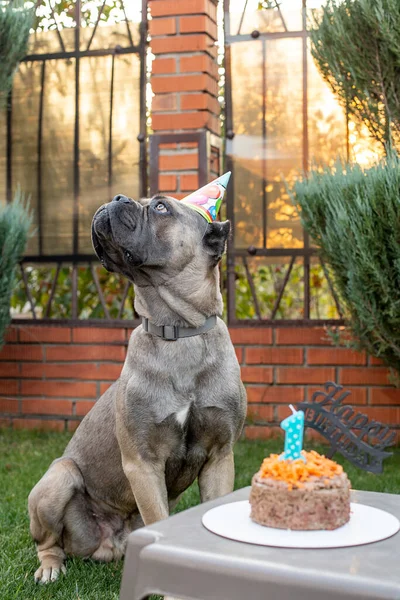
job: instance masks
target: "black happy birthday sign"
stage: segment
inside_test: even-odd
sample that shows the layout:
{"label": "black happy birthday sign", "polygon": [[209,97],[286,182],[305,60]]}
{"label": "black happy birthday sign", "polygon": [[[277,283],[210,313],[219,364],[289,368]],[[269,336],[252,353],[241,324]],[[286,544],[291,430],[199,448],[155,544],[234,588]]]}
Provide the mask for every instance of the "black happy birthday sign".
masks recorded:
{"label": "black happy birthday sign", "polygon": [[[330,450],[328,454],[330,458],[337,452],[341,454],[357,467],[370,472],[379,473],[383,471],[383,460],[393,454],[384,450],[395,442],[395,432],[387,426],[374,420],[369,420],[367,416],[361,413],[356,413],[350,405],[343,405],[343,401],[350,395],[351,391],[343,391],[343,387],[332,382],[328,382],[324,384],[325,391],[317,391],[313,394],[311,402],[302,402],[297,405],[297,410],[303,410],[305,414],[304,428],[309,427],[320,433],[330,443]],[[337,398],[337,392],[341,392]]]}

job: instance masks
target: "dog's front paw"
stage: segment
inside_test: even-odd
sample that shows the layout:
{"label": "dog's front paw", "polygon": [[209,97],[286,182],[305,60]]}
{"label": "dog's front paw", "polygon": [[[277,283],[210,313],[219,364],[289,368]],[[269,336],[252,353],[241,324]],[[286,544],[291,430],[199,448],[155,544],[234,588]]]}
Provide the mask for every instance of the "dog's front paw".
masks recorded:
{"label": "dog's front paw", "polygon": [[58,561],[53,561],[53,564],[48,560],[42,562],[41,566],[37,570],[34,575],[35,582],[45,584],[56,581],[61,573],[66,574],[66,568],[63,564]]}

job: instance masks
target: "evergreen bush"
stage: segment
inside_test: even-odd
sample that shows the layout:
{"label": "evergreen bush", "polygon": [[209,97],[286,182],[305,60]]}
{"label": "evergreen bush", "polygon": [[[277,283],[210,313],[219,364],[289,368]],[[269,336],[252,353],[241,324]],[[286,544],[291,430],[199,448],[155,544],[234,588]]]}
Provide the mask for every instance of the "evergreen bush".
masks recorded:
{"label": "evergreen bush", "polygon": [[15,273],[17,264],[23,253],[27,240],[32,221],[32,217],[21,192],[17,191],[13,202],[0,205],[0,317],[0,348],[4,342],[4,333],[6,328],[10,321],[10,299],[12,290],[15,284]]}
{"label": "evergreen bush", "polygon": [[[32,221],[31,215],[23,199],[21,192],[17,191],[13,202],[8,204],[0,204],[0,348],[3,344],[5,329],[10,321],[10,299],[12,290],[15,283],[15,272],[18,261],[22,255],[27,241],[29,229]],[[34,14],[34,8],[25,8],[23,0],[4,2],[0,2],[0,109],[6,104],[7,97],[11,88],[13,76],[18,65],[26,53],[30,29],[32,25]]]}
{"label": "evergreen bush", "polygon": [[309,178],[294,184],[294,201],[300,212],[303,225],[319,248],[321,256],[329,266],[342,303],[349,330],[353,336],[349,344],[359,350],[366,350],[370,355],[380,358],[400,376],[400,159],[390,154],[384,161],[365,171],[357,165],[338,165],[333,169],[326,168],[323,172],[312,171]]}
{"label": "evergreen bush", "polygon": [[15,1],[5,3],[0,1],[0,105],[4,105],[6,101],[8,93],[11,88],[13,75],[19,63],[26,55],[29,33],[31,27],[33,22],[34,13],[33,8],[25,8],[23,0],[13,0]]}

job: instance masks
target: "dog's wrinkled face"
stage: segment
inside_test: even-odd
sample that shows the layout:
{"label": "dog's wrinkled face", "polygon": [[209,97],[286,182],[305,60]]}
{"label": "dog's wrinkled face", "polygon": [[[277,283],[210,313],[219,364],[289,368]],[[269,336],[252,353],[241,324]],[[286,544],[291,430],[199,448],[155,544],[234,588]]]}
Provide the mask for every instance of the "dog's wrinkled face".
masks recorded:
{"label": "dog's wrinkled face", "polygon": [[222,223],[216,222],[210,224],[194,210],[172,198],[159,195],[138,202],[118,194],[111,202],[99,208],[93,217],[92,226],[92,240],[94,249],[106,270],[122,273],[132,280],[140,272],[175,272],[185,268],[192,260],[203,258],[211,268],[215,267],[221,258],[224,251],[230,227],[228,221]]}

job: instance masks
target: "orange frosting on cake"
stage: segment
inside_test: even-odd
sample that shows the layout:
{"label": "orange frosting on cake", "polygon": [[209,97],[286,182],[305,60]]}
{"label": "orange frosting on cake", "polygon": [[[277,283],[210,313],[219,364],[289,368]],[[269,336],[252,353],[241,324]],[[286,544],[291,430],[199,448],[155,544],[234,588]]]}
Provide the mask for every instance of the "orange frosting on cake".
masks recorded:
{"label": "orange frosting on cake", "polygon": [[294,487],[300,488],[303,487],[303,483],[315,478],[319,478],[328,480],[343,473],[343,468],[335,462],[314,451],[309,452],[303,451],[302,454],[305,458],[306,462],[301,459],[291,461],[287,460],[281,460],[280,455],[273,454],[264,459],[260,469],[259,476],[262,478],[270,478],[287,483],[290,490]]}

